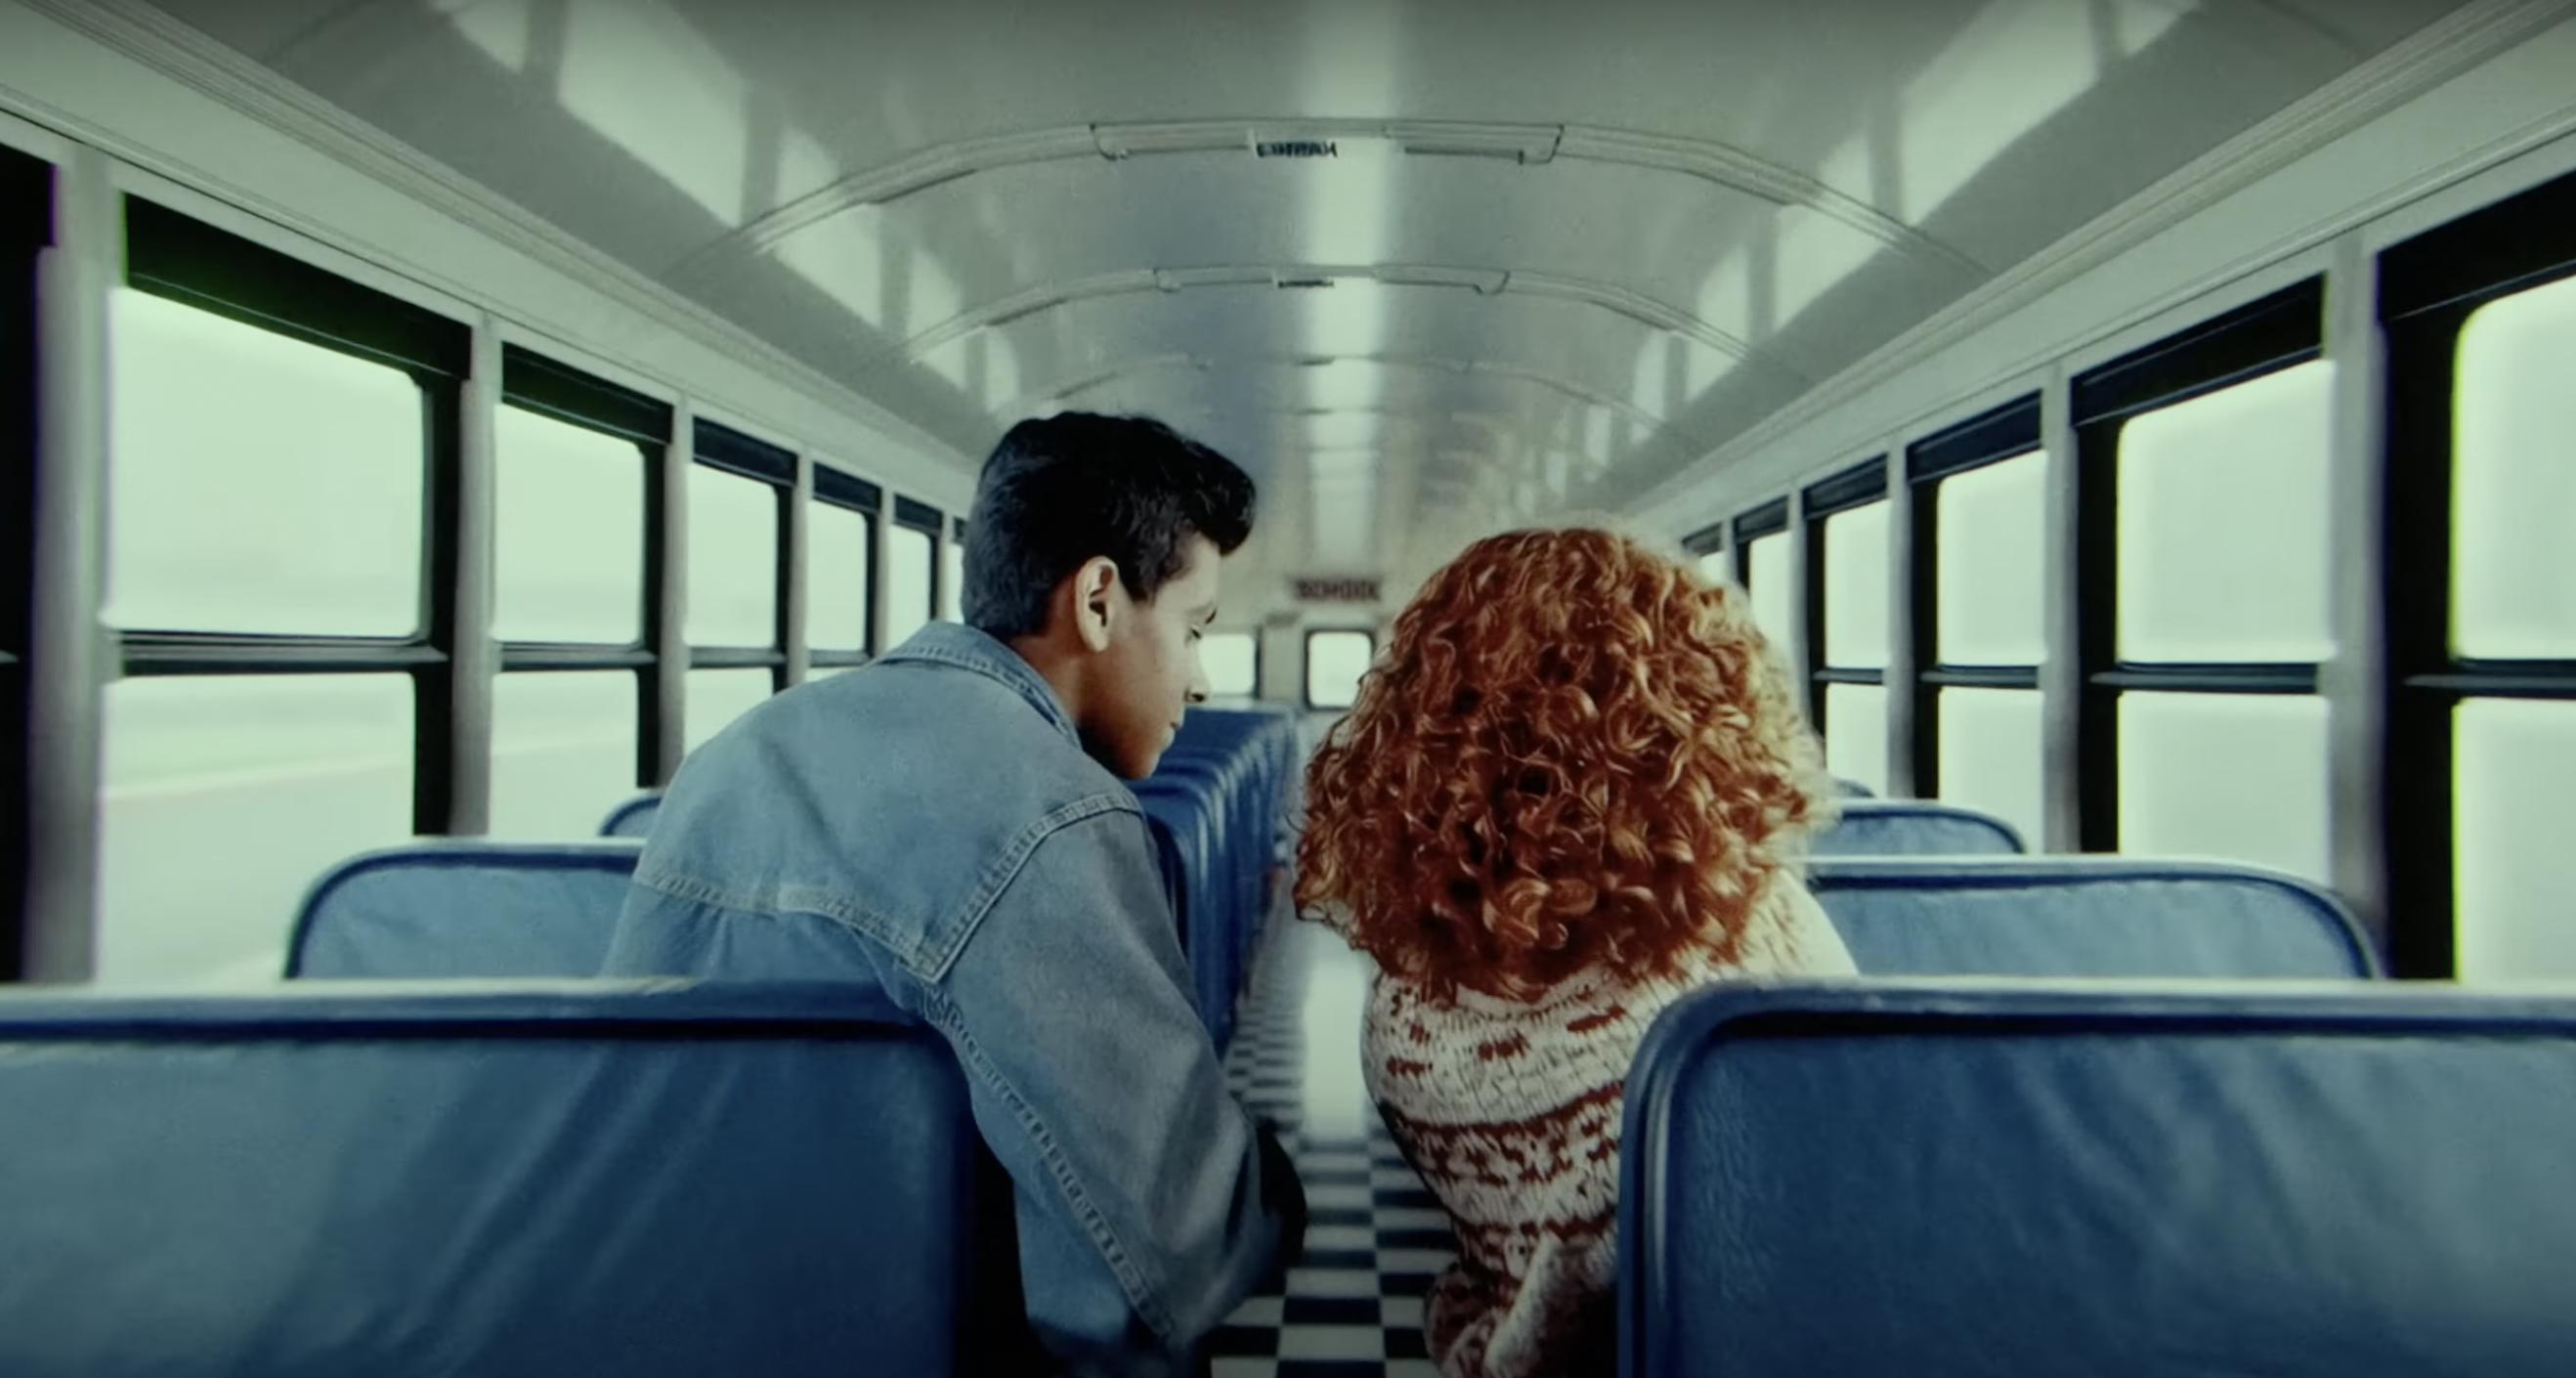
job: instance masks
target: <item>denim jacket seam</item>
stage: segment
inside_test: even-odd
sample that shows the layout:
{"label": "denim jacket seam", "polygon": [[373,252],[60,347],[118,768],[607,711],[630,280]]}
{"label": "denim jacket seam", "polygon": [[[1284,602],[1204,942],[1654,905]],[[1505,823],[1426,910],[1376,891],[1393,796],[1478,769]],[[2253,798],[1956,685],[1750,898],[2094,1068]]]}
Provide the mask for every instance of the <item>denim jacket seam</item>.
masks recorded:
{"label": "denim jacket seam", "polygon": [[945,992],[932,985],[923,991],[924,1014],[954,1040],[964,1063],[1002,1098],[1037,1149],[1058,1190],[1078,1218],[1139,1315],[1158,1336],[1169,1343],[1177,1325],[1159,1301],[1137,1258],[1126,1249],[1082,1182],[1069,1159],[1061,1152],[1051,1128],[1003,1073],[990,1062]]}
{"label": "denim jacket seam", "polygon": [[1000,683],[1031,703],[1050,723],[1069,737],[1075,736],[1073,726],[1049,687],[1026,665],[1008,666],[997,664],[990,654],[932,644],[908,644],[880,659],[878,664],[891,665],[911,661],[929,662],[973,673]]}
{"label": "denim jacket seam", "polygon": [[[837,893],[824,887],[771,884],[728,886],[672,871],[637,872],[635,882],[674,898],[710,905],[747,917],[774,920],[793,913],[820,917],[888,949],[906,969],[920,979],[921,943],[918,938],[900,940],[900,926],[881,914],[843,902]],[[805,891],[814,901],[790,903],[785,899],[789,891]]]}
{"label": "denim jacket seam", "polygon": [[1138,812],[1133,800],[1105,790],[1064,803],[1022,829],[984,867],[981,881],[949,921],[916,934],[884,915],[849,902],[830,887],[766,882],[753,885],[724,885],[672,870],[638,871],[635,881],[662,894],[753,916],[773,918],[785,913],[813,914],[885,947],[917,981],[940,982],[1032,854],[1044,841],[1076,823],[1108,812]]}
{"label": "denim jacket seam", "polygon": [[1141,813],[1131,797],[1122,798],[1118,793],[1103,791],[1063,803],[1019,831],[984,868],[981,880],[944,929],[948,935],[936,952],[922,952],[920,978],[933,984],[944,980],[952,965],[1042,843],[1075,824],[1109,812]]}

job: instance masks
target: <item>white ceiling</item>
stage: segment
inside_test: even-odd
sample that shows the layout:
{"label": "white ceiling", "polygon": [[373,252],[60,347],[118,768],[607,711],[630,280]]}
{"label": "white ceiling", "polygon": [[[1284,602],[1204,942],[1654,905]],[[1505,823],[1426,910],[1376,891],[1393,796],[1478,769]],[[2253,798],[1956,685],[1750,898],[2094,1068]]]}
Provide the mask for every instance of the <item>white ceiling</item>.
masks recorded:
{"label": "white ceiling", "polygon": [[[1264,482],[1264,528],[1251,562],[1268,573],[1411,572],[1424,552],[1550,509],[1615,505],[1980,284],[2442,14],[2461,0],[1472,0],[1284,0],[1260,6],[1204,0],[921,0],[158,0],[162,7],[808,361],[976,458],[1012,419],[1065,406],[1158,413],[1235,455]],[[1256,157],[1257,142],[1330,143],[1330,157]]]}

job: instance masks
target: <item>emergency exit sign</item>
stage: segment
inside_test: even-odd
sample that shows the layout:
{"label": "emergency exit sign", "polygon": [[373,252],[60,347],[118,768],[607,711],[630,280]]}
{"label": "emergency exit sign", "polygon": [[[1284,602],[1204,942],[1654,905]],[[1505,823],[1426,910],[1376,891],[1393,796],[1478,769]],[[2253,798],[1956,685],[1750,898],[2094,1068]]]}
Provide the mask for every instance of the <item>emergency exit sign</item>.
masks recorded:
{"label": "emergency exit sign", "polygon": [[1324,603],[1375,603],[1380,597],[1380,581],[1375,578],[1300,578],[1295,581],[1296,596],[1300,601]]}

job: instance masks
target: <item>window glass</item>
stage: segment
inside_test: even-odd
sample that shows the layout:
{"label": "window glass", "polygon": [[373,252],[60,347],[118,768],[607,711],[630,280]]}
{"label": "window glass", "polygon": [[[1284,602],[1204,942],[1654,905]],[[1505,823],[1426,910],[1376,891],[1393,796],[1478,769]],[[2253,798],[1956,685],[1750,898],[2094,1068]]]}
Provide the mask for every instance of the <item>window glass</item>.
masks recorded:
{"label": "window glass", "polygon": [[1888,578],[1889,505],[1882,501],[1828,517],[1824,523],[1825,563],[1826,663],[1834,667],[1858,669],[1886,668],[1889,653]]}
{"label": "window glass", "polygon": [[2576,773],[2576,703],[2523,700],[2469,700],[2455,709],[2455,937],[2457,973],[2465,981],[2576,979],[2576,907],[2569,904],[2566,790]]}
{"label": "window glass", "polygon": [[780,490],[768,484],[693,462],[688,469],[687,591],[686,636],[692,646],[765,647],[775,645],[775,606]]}
{"label": "window glass", "polygon": [[896,525],[889,530],[888,585],[888,629],[885,645],[887,649],[899,646],[932,619],[932,563],[935,558],[933,537],[920,530]]}
{"label": "window glass", "polygon": [[2045,845],[2041,694],[2035,691],[1944,688],[1939,693],[1939,798],[1995,814],[2016,826],[2029,850],[2037,852]]}
{"label": "window glass", "polygon": [[1731,585],[1734,581],[1731,556],[1723,548],[1697,557],[1696,568],[1703,578],[1714,584]]}
{"label": "window glass", "polygon": [[813,649],[865,651],[872,565],[874,521],[866,514],[818,502],[810,508],[807,551],[808,646]]}
{"label": "window glass", "polygon": [[644,587],[646,462],[639,445],[506,405],[496,412],[495,548],[495,635],[504,641],[630,644],[640,640]]}
{"label": "window glass", "polygon": [[2576,513],[2576,463],[2570,463],[2569,436],[2576,436],[2576,279],[2567,279],[2493,302],[2472,315],[2461,333],[2455,385],[2453,613],[2456,653],[2478,659],[2576,659],[2576,562],[2566,557],[2570,513]]}
{"label": "window glass", "polygon": [[2118,718],[2120,851],[2156,855],[2217,857],[2278,869],[2319,881],[2330,878],[2328,706],[2318,697],[2131,692],[2121,697]]}
{"label": "window glass", "polygon": [[1317,708],[1346,709],[1354,704],[1360,681],[1370,667],[1374,651],[1373,636],[1363,631],[1313,631],[1306,638],[1306,687],[1308,703]]}
{"label": "window glass", "polygon": [[731,668],[723,669],[693,669],[686,674],[684,732],[685,750],[692,751],[718,734],[736,719],[771,696],[773,684],[772,671],[762,668]]}
{"label": "window glass", "polygon": [[632,671],[505,673],[494,682],[491,834],[503,838],[574,839],[593,836],[611,808],[638,789],[638,676]]}
{"label": "window glass", "polygon": [[409,636],[420,626],[425,432],[423,391],[407,374],[130,289],[112,294],[109,336],[108,532],[104,621],[117,628],[254,633]]}
{"label": "window glass", "polygon": [[2045,657],[2042,587],[2046,453],[2036,451],[1940,480],[1937,494],[1936,569],[1938,660],[1946,665],[2039,665]]}
{"label": "window glass", "polygon": [[1834,684],[1825,686],[1827,767],[1834,775],[1868,786],[1874,794],[1884,796],[1888,793],[1886,691],[1880,686]]}
{"label": "window glass", "polygon": [[1202,662],[1214,697],[1249,697],[1258,693],[1256,635],[1248,632],[1208,632],[1201,643]]}
{"label": "window glass", "polygon": [[942,578],[940,593],[940,618],[953,622],[962,621],[963,545],[952,540],[941,542]]}
{"label": "window glass", "polygon": [[1747,544],[1749,587],[1755,623],[1786,666],[1792,664],[1791,637],[1797,620],[1794,602],[1795,584],[1791,571],[1790,542],[1784,534],[1759,538]]}
{"label": "window glass", "polygon": [[288,929],[306,891],[325,869],[359,852],[401,843],[413,834],[413,680],[404,674],[128,677],[105,687],[98,974],[103,983],[144,983],[281,974]]}
{"label": "window glass", "polygon": [[2138,416],[2120,433],[2117,489],[2119,654],[2128,661],[2189,663],[2322,661],[2333,654],[2328,589],[2332,365],[2319,360]]}

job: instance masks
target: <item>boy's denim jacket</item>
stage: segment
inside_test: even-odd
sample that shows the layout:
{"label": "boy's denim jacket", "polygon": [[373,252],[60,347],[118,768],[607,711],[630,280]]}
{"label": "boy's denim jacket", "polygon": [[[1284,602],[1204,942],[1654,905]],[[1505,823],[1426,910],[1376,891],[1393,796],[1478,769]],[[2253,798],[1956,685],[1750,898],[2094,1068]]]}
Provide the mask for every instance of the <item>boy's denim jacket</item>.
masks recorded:
{"label": "boy's denim jacket", "polygon": [[945,1038],[962,1063],[983,1137],[1013,1182],[1025,1307],[1035,1335],[1071,1372],[1170,1373],[1275,1266],[1286,1218],[1302,1223],[1302,1197],[1290,1165],[1232,1097],[1198,1011],[1141,808],[1123,783],[1082,751],[1072,721],[1045,681],[1012,649],[974,628],[936,622],[869,667],[774,696],[693,752],[670,786],[644,849],[604,972],[726,979],[849,979],[874,983]]}

